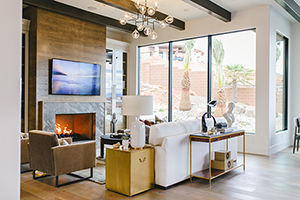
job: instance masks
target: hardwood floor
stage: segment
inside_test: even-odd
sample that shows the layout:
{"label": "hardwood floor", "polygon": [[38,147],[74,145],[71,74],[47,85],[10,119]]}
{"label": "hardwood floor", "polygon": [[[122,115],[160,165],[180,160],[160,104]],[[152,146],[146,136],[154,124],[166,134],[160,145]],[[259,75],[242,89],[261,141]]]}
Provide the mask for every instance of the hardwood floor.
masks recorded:
{"label": "hardwood floor", "polygon": [[58,188],[51,186],[52,179],[42,180],[33,180],[31,172],[21,174],[21,200],[31,199],[29,200],[52,199],[60,200],[67,199],[75,200],[98,199],[104,200],[139,199],[147,200],[154,199],[172,200],[187,199],[193,200],[200,199],[210,200],[217,199],[244,199],[248,200],[259,199],[300,199],[299,191],[300,185],[300,151],[292,155],[292,148],[288,148],[269,157],[265,156],[250,155],[246,155],[246,169],[244,172],[242,168],[237,169],[218,178],[212,180],[212,186],[208,187],[208,181],[200,179],[194,178],[192,183],[188,180],[180,183],[166,190],[159,187],[135,196],[129,197],[106,190],[105,185],[101,185],[90,181],[84,181]]}

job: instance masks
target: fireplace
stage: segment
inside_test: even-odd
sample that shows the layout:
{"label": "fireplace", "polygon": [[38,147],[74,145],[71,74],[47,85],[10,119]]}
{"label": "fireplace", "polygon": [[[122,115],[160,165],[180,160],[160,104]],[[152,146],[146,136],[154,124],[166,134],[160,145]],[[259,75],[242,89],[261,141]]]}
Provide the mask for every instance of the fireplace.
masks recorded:
{"label": "fireplace", "polygon": [[73,141],[88,140],[94,140],[95,138],[96,126],[96,114],[94,113],[78,113],[74,114],[56,114],[55,117],[55,133],[57,134],[58,138],[71,137]]}
{"label": "fireplace", "polygon": [[[37,130],[43,130],[49,132],[55,132],[56,115],[67,114],[81,114],[94,113],[94,117],[93,122],[94,120],[93,128],[95,125],[95,131],[92,139],[96,141],[96,148],[100,150],[100,143],[101,137],[105,132],[104,128],[105,116],[105,102],[51,102],[39,101],[38,118],[38,125]],[[100,151],[97,151],[97,156],[100,156]],[[74,127],[72,131],[74,134]]]}

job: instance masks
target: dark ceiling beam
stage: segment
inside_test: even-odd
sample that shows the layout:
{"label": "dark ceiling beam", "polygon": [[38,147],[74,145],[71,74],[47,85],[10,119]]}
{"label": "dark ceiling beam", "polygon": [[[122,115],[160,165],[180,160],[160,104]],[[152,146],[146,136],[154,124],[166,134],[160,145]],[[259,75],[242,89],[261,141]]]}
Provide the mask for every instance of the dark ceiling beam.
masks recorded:
{"label": "dark ceiling beam", "polygon": [[230,22],[231,20],[231,12],[230,12],[225,9],[214,3],[209,0],[182,0],[185,2],[207,13],[208,14],[213,16],[225,22]]}
{"label": "dark ceiling beam", "polygon": [[[61,14],[62,14],[75,18],[87,21],[106,26],[118,29],[126,32],[131,33],[137,28],[133,25],[129,24],[124,25],[124,26],[119,23],[119,21],[111,18],[96,14],[80,9],[70,6],[51,0],[23,0],[23,3],[30,6],[33,6],[47,10]],[[143,35],[141,34],[141,36],[145,36]]]}
{"label": "dark ceiling beam", "polygon": [[[133,13],[137,13],[138,11],[136,7],[134,6],[134,2],[130,0],[95,0],[95,1],[111,6],[127,12]],[[185,30],[185,22],[175,18],[174,16],[174,21],[169,26],[176,29],[181,30]],[[156,11],[155,15],[151,17],[158,19],[159,21],[160,19],[160,21],[165,19],[168,15],[160,12],[158,11]]]}
{"label": "dark ceiling beam", "polygon": [[295,19],[300,23],[300,6],[293,0],[274,0],[284,9]]}

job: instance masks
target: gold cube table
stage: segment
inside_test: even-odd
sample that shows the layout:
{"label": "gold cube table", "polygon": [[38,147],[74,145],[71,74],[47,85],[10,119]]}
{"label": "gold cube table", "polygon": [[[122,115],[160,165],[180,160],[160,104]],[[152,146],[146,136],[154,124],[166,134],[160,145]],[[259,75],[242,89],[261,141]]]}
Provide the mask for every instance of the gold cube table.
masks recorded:
{"label": "gold cube table", "polygon": [[154,148],[146,148],[139,150],[135,150],[131,149],[127,150],[112,149],[106,148],[106,188],[113,191],[130,196],[143,192],[150,189],[154,187]]}

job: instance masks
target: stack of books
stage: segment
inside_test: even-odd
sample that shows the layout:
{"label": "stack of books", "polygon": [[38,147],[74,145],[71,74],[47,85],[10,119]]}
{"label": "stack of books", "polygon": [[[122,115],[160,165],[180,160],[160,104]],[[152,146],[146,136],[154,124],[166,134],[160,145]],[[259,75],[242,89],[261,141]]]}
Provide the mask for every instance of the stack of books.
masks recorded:
{"label": "stack of books", "polygon": [[226,133],[231,132],[235,130],[234,128],[217,128],[217,132],[224,133]]}

